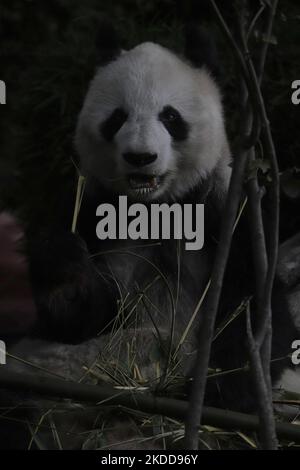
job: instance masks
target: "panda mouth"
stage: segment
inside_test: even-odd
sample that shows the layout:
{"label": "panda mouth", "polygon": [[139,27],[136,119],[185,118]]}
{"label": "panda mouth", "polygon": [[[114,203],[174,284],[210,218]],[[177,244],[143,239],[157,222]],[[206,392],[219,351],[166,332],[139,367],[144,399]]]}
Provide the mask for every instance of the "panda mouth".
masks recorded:
{"label": "panda mouth", "polygon": [[156,175],[138,174],[131,174],[129,175],[128,176],[128,182],[131,190],[133,190],[138,193],[142,194],[146,194],[154,191],[157,190],[160,185],[161,181],[162,178]]}

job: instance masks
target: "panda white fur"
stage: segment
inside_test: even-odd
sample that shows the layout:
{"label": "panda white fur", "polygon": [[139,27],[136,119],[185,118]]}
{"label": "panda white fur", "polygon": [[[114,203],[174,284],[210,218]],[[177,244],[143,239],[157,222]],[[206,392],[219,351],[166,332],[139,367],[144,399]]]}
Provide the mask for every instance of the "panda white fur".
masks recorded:
{"label": "panda white fur", "polygon": [[[153,43],[144,43],[127,52],[123,52],[119,58],[106,66],[100,68],[92,82],[80,115],[76,136],[76,142],[80,157],[82,169],[86,175],[93,174],[103,187],[111,190],[117,194],[125,194],[134,199],[153,201],[160,199],[167,201],[179,200],[214,172],[218,181],[218,195],[223,198],[228,186],[230,171],[230,153],[225,130],[220,91],[205,68],[196,69],[165,48]],[[155,188],[136,189],[133,175],[138,174],[156,176]],[[142,166],[142,154],[152,155],[154,159],[153,163]]]}
{"label": "panda white fur", "polygon": [[[231,156],[226,133],[220,89],[207,67],[197,67],[165,48],[149,42],[127,51],[112,49],[109,60],[105,49],[106,63],[100,66],[91,84],[78,120],[75,143],[80,159],[80,168],[87,181],[78,224],[79,236],[57,227],[43,231],[28,244],[33,284],[40,320],[31,338],[26,338],[13,347],[12,354],[71,380],[90,379],[87,369],[101,363],[103,368],[96,367],[97,377],[120,385],[121,368],[130,385],[144,384],[154,390],[159,382],[168,357],[172,316],[175,312],[173,347],[178,353],[168,372],[172,376],[189,377],[196,349],[197,332],[201,325],[201,308],[191,328],[186,329],[208,283],[219,232],[221,217],[230,177]],[[130,201],[152,202],[205,203],[205,243],[203,250],[187,252],[183,244],[173,240],[159,242],[99,241],[96,237],[96,207],[103,202],[116,203],[118,195],[127,195]],[[231,257],[225,279],[217,326],[224,325],[246,296],[251,294],[251,256],[247,254],[242,221],[234,236]],[[245,369],[247,358],[245,319],[242,313],[218,335],[213,344],[211,367],[219,370]],[[208,380],[207,403],[247,410],[255,407],[249,374],[244,372]],[[279,286],[274,314],[273,358],[286,357],[296,333]],[[290,359],[273,362],[273,380],[278,383],[284,369],[289,367]],[[29,371],[28,367],[9,359],[11,368]],[[186,331],[187,335],[181,348],[176,349]],[[203,52],[199,43],[199,56]]]}

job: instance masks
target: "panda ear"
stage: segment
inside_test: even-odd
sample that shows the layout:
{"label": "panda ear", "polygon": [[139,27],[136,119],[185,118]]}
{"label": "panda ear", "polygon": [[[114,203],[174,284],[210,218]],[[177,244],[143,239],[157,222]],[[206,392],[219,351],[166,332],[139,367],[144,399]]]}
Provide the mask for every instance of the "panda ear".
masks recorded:
{"label": "panda ear", "polygon": [[107,20],[102,20],[97,27],[96,45],[97,51],[97,65],[101,66],[105,65],[114,60],[120,55],[121,51],[119,37],[113,25]]}
{"label": "panda ear", "polygon": [[201,27],[193,23],[191,23],[186,26],[185,31],[185,56],[195,67],[200,68],[205,65],[214,75],[218,76],[219,74],[218,56],[215,41],[211,32],[207,28]]}

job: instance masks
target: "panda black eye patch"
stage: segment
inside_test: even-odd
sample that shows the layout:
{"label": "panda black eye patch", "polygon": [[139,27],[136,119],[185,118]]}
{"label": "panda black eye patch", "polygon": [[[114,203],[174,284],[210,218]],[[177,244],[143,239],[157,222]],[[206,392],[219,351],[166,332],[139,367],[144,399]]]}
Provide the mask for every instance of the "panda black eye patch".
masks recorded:
{"label": "panda black eye patch", "polygon": [[159,114],[159,119],[163,124],[169,133],[175,141],[182,141],[187,139],[189,128],[188,124],[177,110],[171,106],[167,104]]}
{"label": "panda black eye patch", "polygon": [[101,125],[101,133],[105,140],[110,141],[112,141],[114,137],[121,128],[127,119],[128,118],[128,114],[121,108],[116,108],[112,113]]}

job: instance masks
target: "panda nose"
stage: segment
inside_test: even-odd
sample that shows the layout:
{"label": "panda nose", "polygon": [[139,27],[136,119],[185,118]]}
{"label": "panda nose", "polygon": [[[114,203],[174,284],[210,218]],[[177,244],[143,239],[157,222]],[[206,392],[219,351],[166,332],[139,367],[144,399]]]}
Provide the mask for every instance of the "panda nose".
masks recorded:
{"label": "panda nose", "polygon": [[126,162],[133,166],[140,167],[148,165],[154,162],[157,158],[157,154],[145,153],[136,153],[128,152],[123,154],[123,158],[127,161]]}

